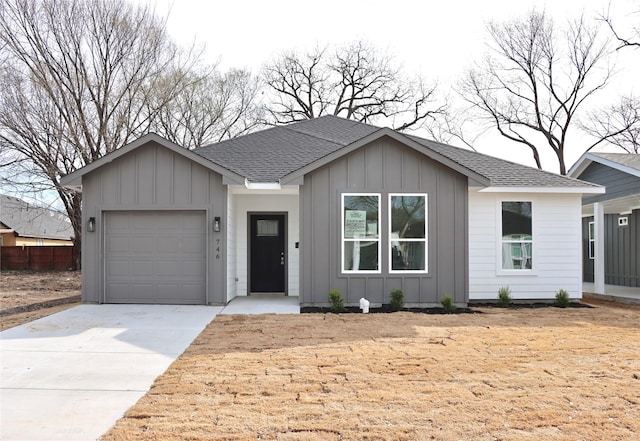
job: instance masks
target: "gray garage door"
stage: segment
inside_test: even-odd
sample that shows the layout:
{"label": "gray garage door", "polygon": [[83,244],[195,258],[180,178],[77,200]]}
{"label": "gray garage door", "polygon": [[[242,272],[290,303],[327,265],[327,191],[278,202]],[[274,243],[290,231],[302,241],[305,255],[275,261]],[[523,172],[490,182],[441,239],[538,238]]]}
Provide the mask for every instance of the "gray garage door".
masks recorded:
{"label": "gray garage door", "polygon": [[105,215],[105,286],[107,303],[201,304],[205,304],[206,232],[205,212],[197,211],[143,211],[110,212]]}

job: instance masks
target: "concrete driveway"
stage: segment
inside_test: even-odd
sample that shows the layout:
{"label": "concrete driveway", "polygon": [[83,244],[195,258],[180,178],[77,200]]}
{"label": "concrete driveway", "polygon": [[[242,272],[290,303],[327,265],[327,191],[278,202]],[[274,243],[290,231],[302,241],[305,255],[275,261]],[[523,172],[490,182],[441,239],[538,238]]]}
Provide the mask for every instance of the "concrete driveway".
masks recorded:
{"label": "concrete driveway", "polygon": [[156,377],[162,374],[204,328],[224,308],[208,306],[139,305],[81,305],[56,314],[0,333],[0,437],[3,441],[14,440],[93,440],[104,434],[126,410],[148,391]]}

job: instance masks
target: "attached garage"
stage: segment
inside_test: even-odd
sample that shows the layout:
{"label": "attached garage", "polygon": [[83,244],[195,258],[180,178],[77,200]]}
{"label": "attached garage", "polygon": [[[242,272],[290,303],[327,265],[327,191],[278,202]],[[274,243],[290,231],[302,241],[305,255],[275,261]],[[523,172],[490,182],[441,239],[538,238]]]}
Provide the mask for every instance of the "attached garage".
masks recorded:
{"label": "attached garage", "polygon": [[227,260],[225,252],[227,245],[227,181],[233,183],[244,182],[243,178],[186,149],[169,142],[154,134],[150,134],[96,161],[66,177],[66,185],[82,193],[82,223],[86,228],[82,235],[82,301],[89,303],[126,303],[145,304],[218,305],[227,303]]}
{"label": "attached garage", "polygon": [[105,250],[105,303],[192,304],[206,304],[206,217],[204,211],[124,211],[124,212],[104,212]]}

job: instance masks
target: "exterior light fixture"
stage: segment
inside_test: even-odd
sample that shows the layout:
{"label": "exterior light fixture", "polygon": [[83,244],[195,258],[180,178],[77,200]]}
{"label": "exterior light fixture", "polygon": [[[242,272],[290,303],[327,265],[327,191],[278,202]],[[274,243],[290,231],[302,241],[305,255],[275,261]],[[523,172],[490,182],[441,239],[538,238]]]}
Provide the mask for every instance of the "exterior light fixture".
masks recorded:
{"label": "exterior light fixture", "polygon": [[95,230],[96,220],[95,222],[95,217],[90,217],[87,224],[87,231],[90,232],[94,232]]}
{"label": "exterior light fixture", "polygon": [[213,226],[213,230],[216,232],[220,232],[221,228],[221,218],[219,217],[214,217]]}

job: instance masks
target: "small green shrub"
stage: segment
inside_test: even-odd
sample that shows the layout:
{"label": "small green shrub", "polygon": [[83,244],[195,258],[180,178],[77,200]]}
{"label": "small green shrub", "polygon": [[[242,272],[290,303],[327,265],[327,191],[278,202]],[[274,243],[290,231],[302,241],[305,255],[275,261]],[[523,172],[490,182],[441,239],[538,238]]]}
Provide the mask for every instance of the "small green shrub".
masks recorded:
{"label": "small green shrub", "polygon": [[404,295],[402,290],[396,289],[391,291],[390,296],[390,309],[393,311],[397,311],[401,310],[404,306]]}
{"label": "small green shrub", "polygon": [[440,303],[442,304],[443,308],[446,313],[451,313],[455,311],[456,310],[456,306],[453,302],[453,298],[450,294],[446,294],[441,298]]}
{"label": "small green shrub", "polygon": [[343,299],[339,290],[335,289],[330,289],[329,294],[330,310],[335,313],[343,312],[345,309]]}
{"label": "small green shrub", "polygon": [[504,286],[499,289],[498,294],[497,305],[501,307],[507,307],[512,303],[511,292],[511,291],[508,286]]}
{"label": "small green shrub", "polygon": [[555,305],[562,308],[569,306],[570,302],[569,296],[568,292],[564,289],[560,289],[556,294],[555,299]]}

